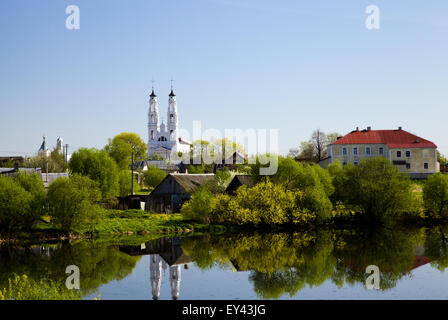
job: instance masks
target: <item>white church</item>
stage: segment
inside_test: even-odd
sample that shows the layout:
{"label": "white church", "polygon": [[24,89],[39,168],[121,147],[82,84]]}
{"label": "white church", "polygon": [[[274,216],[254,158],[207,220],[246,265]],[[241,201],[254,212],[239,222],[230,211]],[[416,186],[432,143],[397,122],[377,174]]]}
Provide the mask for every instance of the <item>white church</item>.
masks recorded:
{"label": "white church", "polygon": [[173,86],[171,86],[171,90],[168,101],[167,123],[161,122],[160,123],[158,99],[153,86],[149,101],[148,126],[148,158],[154,160],[168,160],[173,158],[173,155],[177,156],[180,153],[184,154],[190,152],[191,143],[180,138],[178,132],[179,126],[176,96],[173,90]]}

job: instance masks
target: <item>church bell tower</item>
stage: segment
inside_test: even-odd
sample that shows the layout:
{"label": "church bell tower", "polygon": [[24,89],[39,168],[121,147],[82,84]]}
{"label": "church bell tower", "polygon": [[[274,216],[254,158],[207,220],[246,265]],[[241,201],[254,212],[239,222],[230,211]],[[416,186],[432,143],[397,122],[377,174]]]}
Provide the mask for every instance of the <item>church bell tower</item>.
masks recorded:
{"label": "church bell tower", "polygon": [[148,136],[149,142],[151,141],[155,141],[158,132],[160,128],[159,119],[159,109],[158,100],[157,96],[154,91],[154,87],[153,85],[149,101],[148,125]]}
{"label": "church bell tower", "polygon": [[173,86],[171,84],[171,91],[169,95],[168,103],[167,122],[167,128],[169,135],[169,141],[177,141],[178,139],[178,133],[177,129],[178,125],[178,119],[177,108],[176,95],[175,95],[173,90]]}

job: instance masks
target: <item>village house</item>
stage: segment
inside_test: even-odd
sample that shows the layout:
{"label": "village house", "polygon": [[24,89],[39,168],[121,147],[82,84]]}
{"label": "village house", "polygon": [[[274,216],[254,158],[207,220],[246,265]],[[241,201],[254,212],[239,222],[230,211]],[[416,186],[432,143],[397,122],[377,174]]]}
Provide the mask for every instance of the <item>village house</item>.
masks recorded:
{"label": "village house", "polygon": [[245,185],[250,188],[255,184],[249,175],[235,175],[227,187],[225,191],[228,194],[234,194],[236,191],[240,186]]}
{"label": "village house", "polygon": [[394,130],[372,130],[370,126],[365,129],[360,131],[359,128],[340,138],[329,146],[329,151],[328,158],[320,162],[320,165],[325,166],[338,160],[343,165],[350,163],[356,165],[364,159],[381,156],[391,160],[396,167],[402,172],[407,172],[412,179],[425,179],[431,174],[439,172],[440,168],[437,159],[437,146],[432,142],[422,138],[404,130],[400,127]]}
{"label": "village house", "polygon": [[189,200],[194,192],[201,186],[214,179],[214,174],[192,174],[172,173],[167,175],[163,181],[152,191],[149,197],[149,204],[147,209],[151,212],[166,213],[179,212],[184,202]]}

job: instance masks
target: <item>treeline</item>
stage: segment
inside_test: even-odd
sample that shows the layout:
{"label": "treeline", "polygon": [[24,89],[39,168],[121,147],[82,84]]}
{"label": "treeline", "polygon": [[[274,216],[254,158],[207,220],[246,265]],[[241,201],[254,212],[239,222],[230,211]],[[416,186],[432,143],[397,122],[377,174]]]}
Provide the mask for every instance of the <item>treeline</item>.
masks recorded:
{"label": "treeline", "polygon": [[181,211],[186,218],[198,220],[209,223],[225,223],[241,225],[293,225],[335,223],[367,223],[382,224],[397,218],[404,218],[441,220],[448,219],[448,175],[433,174],[423,186],[423,192],[416,191],[416,186],[406,174],[402,174],[390,161],[384,158],[373,158],[362,162],[358,165],[347,165],[343,167],[338,163],[333,164],[326,170],[317,165],[302,164],[289,157],[278,157],[278,172],[272,176],[259,176],[260,163],[251,166],[250,174],[254,187],[241,186],[231,195],[211,190],[207,185],[193,194],[191,200],[184,205]]}
{"label": "treeline", "polygon": [[29,233],[39,222],[47,222],[44,218],[50,218],[59,231],[66,233],[75,232],[85,232],[91,230],[101,215],[99,206],[94,203],[101,200],[101,193],[97,183],[89,178],[75,173],[69,178],[62,177],[55,180],[50,186],[46,193],[42,181],[37,173],[30,174],[19,172],[15,178],[0,176],[0,233],[9,237],[14,236],[22,232]]}
{"label": "treeline", "polygon": [[[139,136],[133,133],[121,133],[109,141],[103,150],[82,148],[73,153],[65,169],[69,172],[69,178],[61,177],[57,179],[45,190],[42,180],[37,173],[30,174],[18,172],[15,178],[0,175],[0,235],[15,236],[21,232],[28,233],[41,222],[49,222],[59,231],[66,233],[83,233],[91,231],[101,218],[102,214],[100,203],[115,204],[117,196],[125,196],[131,193],[132,182],[134,191],[141,189],[136,175],[132,180],[130,168],[132,162],[131,157],[134,151],[134,160],[144,157],[146,153],[146,145]],[[157,185],[166,175],[165,171],[154,168],[150,168],[146,173],[141,173],[148,186]],[[53,153],[49,158],[35,157],[40,161],[53,163],[57,155]]]}

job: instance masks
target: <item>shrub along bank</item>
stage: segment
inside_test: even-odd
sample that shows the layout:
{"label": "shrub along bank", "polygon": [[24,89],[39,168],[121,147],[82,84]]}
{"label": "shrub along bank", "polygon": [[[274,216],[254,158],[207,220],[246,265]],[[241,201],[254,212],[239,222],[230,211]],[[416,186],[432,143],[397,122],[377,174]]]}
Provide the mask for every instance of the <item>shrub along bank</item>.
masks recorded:
{"label": "shrub along bank", "polygon": [[419,220],[425,222],[448,220],[448,176],[440,174],[432,175],[423,186],[423,194],[417,190],[407,175],[403,174],[386,158],[373,158],[362,162],[358,165],[347,165],[343,167],[338,163],[331,165],[327,170],[315,165],[304,165],[288,157],[279,157],[277,174],[269,177],[258,175],[259,164],[253,166],[252,178],[256,185],[250,188],[243,186],[238,189],[234,195],[212,192],[205,187],[197,191],[189,202],[184,205],[181,211],[186,218],[193,219],[207,223],[215,223],[243,225],[301,225],[337,223],[366,224],[382,224],[401,219]]}

